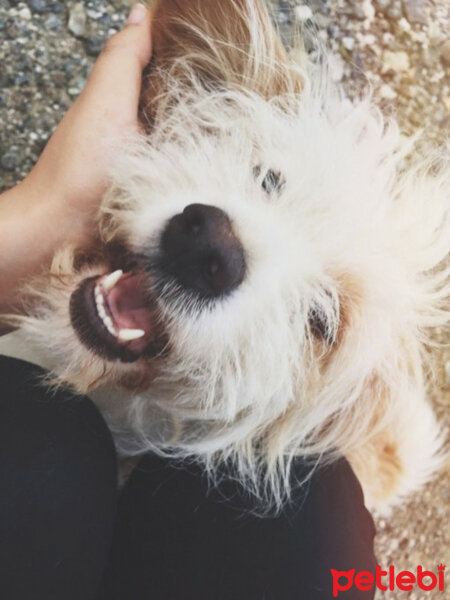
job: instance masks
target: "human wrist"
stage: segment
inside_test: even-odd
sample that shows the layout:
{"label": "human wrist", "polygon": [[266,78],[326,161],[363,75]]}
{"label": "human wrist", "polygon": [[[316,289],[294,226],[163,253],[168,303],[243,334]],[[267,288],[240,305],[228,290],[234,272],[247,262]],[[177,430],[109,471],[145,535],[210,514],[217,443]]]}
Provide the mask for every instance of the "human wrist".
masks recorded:
{"label": "human wrist", "polygon": [[89,209],[89,202],[83,207],[74,196],[69,177],[65,178],[57,177],[50,175],[31,172],[29,176],[22,182],[20,193],[25,196],[30,212],[34,217],[34,224],[30,223],[42,245],[42,250],[51,257],[61,247],[68,244],[76,246],[84,246],[89,244],[95,230],[96,214],[96,203],[92,203],[93,208]]}
{"label": "human wrist", "polygon": [[24,281],[33,276],[38,274],[45,268],[49,266],[56,251],[65,244],[77,244],[81,245],[85,242],[84,235],[84,217],[78,215],[74,208],[67,205],[62,191],[58,191],[57,186],[41,186],[38,178],[31,175],[23,181],[0,196],[0,254],[2,258],[0,266],[0,312],[14,311],[19,309],[18,297],[17,293]]}

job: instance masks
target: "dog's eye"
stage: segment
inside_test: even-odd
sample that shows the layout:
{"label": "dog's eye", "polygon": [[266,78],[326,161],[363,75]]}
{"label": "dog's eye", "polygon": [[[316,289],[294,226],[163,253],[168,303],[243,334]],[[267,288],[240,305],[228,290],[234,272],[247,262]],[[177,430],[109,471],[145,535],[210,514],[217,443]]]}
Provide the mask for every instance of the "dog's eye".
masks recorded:
{"label": "dog's eye", "polygon": [[308,317],[310,332],[316,337],[331,345],[335,342],[336,336],[335,327],[331,324],[329,322],[324,312],[318,307],[313,307],[309,312]]}
{"label": "dog's eye", "polygon": [[262,171],[261,166],[255,166],[253,171],[255,178],[261,180],[261,185],[265,192],[270,195],[280,193],[285,185],[285,180],[281,172],[273,169],[269,169],[265,172],[263,177],[261,177]]}

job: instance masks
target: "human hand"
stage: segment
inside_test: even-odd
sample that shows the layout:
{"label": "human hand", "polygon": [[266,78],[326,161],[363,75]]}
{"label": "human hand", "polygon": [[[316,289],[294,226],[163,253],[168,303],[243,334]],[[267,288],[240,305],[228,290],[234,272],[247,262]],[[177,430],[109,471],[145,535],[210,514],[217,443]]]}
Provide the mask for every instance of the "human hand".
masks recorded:
{"label": "human hand", "polygon": [[39,160],[24,183],[38,202],[50,202],[58,221],[58,227],[62,227],[67,238],[74,242],[87,243],[93,234],[95,221],[93,217],[108,183],[108,173],[111,161],[111,148],[138,130],[138,107],[142,70],[149,61],[151,53],[150,18],[148,10],[141,4],[136,4],[130,14],[125,28],[109,40],[94,66],[85,88],[57,127]]}
{"label": "human hand", "polygon": [[133,8],[123,30],[109,40],[94,66],[85,88],[57,127],[32,171],[23,181],[0,197],[0,310],[14,308],[16,289],[20,281],[48,265],[58,247],[68,243],[85,247],[95,239],[97,229],[95,215],[106,187],[113,154],[110,150],[138,130],[138,107],[143,71],[151,56],[150,13],[141,3]]}

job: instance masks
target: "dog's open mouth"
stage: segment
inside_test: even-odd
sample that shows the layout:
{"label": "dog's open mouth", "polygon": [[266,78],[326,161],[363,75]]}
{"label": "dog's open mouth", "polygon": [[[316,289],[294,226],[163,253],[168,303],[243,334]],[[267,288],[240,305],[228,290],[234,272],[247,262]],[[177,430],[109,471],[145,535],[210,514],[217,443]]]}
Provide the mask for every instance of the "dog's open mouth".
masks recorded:
{"label": "dog's open mouth", "polygon": [[70,313],[72,324],[81,342],[92,351],[109,360],[120,360],[124,362],[133,362],[142,357],[152,358],[163,353],[167,348],[168,339],[163,327],[157,300],[152,292],[147,274],[131,272],[123,273],[121,269],[110,273],[96,277],[85,279],[73,293],[70,300]]}

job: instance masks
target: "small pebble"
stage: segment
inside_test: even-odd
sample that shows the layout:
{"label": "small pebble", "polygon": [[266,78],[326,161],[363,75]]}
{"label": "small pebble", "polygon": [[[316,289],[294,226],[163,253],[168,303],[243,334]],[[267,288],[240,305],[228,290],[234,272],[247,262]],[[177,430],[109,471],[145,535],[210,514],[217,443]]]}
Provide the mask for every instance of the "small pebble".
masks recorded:
{"label": "small pebble", "polygon": [[392,100],[396,98],[397,97],[397,93],[396,92],[392,87],[387,84],[383,84],[379,89],[379,93],[380,97],[381,97],[388,100]]}
{"label": "small pebble", "polygon": [[86,52],[88,56],[97,57],[101,51],[105,43],[105,39],[93,36],[90,36],[84,40],[84,47]]}
{"label": "small pebble", "polygon": [[407,19],[406,20],[403,16],[402,18],[400,18],[398,22],[398,26],[404,31],[407,32],[411,30],[411,26]]}
{"label": "small pebble", "polygon": [[404,51],[397,51],[395,52],[387,50],[383,52],[383,59],[382,72],[385,73],[389,71],[400,72],[405,72],[409,70],[410,66],[409,58],[408,54]]}
{"label": "small pebble", "polygon": [[45,28],[48,30],[60,30],[62,27],[63,23],[61,18],[59,15],[51,14],[47,17],[47,18],[44,23]]}
{"label": "small pebble", "polygon": [[20,86],[25,84],[29,82],[30,80],[29,76],[25,74],[20,74],[15,77],[14,82],[15,85]]}
{"label": "small pebble", "polygon": [[74,35],[78,37],[82,37],[86,33],[87,17],[84,6],[80,1],[79,3],[75,4],[71,10],[69,15],[68,28]]}
{"label": "small pebble", "polygon": [[306,5],[300,5],[295,7],[295,16],[298,21],[302,23],[312,19],[313,15],[313,13],[310,7]]}
{"label": "small pebble", "polygon": [[53,7],[50,7],[48,1],[46,0],[28,0],[28,4],[32,11],[36,12],[37,13],[43,13],[48,12],[51,8],[53,11]]}
{"label": "small pebble", "polygon": [[370,23],[373,19],[375,15],[375,10],[371,0],[359,0],[356,2],[352,3],[352,13],[354,17],[360,20],[364,20]]}
{"label": "small pebble", "polygon": [[342,38],[342,43],[345,48],[350,51],[352,51],[354,47],[355,43],[355,42],[354,38],[347,36],[346,36]]}
{"label": "small pebble", "polygon": [[417,23],[423,25],[427,25],[428,21],[428,15],[427,4],[426,0],[403,0],[403,6],[405,14],[408,20],[412,23]]}
{"label": "small pebble", "polygon": [[0,163],[4,170],[9,171],[14,171],[20,164],[20,155],[17,147],[13,147],[7,151],[1,156]]}
{"label": "small pebble", "polygon": [[31,12],[29,8],[28,7],[24,7],[19,11],[18,15],[21,19],[26,20],[30,20],[31,18]]}
{"label": "small pebble", "polygon": [[363,0],[362,5],[362,9],[365,19],[370,22],[372,21],[375,15],[375,10],[371,1],[369,0]]}

